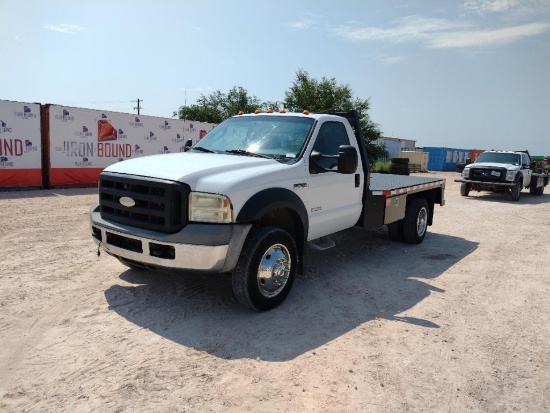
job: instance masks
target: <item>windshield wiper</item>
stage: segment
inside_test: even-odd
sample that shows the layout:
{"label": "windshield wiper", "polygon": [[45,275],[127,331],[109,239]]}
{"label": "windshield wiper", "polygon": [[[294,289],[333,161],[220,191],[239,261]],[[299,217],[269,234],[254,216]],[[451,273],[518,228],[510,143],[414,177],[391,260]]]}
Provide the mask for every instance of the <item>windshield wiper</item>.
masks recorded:
{"label": "windshield wiper", "polygon": [[191,149],[207,153],[216,153],[216,151],[207,148],[201,147],[194,147]]}
{"label": "windshield wiper", "polygon": [[226,150],[225,152],[227,153],[241,155],[247,156],[264,158],[269,159],[273,159],[273,157],[271,156],[266,155],[252,152],[246,150],[238,149],[232,149],[230,150]]}

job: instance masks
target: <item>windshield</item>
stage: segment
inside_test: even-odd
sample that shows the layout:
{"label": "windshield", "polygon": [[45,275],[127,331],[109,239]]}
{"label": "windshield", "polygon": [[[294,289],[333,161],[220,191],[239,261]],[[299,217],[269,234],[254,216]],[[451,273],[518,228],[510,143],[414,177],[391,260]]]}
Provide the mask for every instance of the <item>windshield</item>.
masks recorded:
{"label": "windshield", "polygon": [[520,165],[520,155],[512,153],[505,153],[485,152],[480,155],[475,161],[475,163],[496,163],[507,164]]}
{"label": "windshield", "polygon": [[292,159],[298,156],[312,128],[314,120],[310,118],[283,116],[263,116],[259,115],[251,117],[247,116],[230,118],[226,120],[209,132],[193,149],[205,152],[211,151],[241,155],[253,155],[283,159],[287,158]]}

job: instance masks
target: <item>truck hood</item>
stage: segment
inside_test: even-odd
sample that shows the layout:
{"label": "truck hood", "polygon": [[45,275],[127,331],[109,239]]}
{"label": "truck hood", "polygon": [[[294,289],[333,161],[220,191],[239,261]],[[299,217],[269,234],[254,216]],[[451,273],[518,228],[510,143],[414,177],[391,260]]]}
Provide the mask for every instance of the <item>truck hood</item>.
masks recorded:
{"label": "truck hood", "polygon": [[272,174],[289,167],[275,160],[237,155],[188,152],[145,156],[116,163],[106,168],[105,171],[138,176],[163,179],[185,183],[189,185],[193,191],[199,191],[213,193],[222,193],[225,185],[233,182],[245,180],[251,177],[267,173]]}

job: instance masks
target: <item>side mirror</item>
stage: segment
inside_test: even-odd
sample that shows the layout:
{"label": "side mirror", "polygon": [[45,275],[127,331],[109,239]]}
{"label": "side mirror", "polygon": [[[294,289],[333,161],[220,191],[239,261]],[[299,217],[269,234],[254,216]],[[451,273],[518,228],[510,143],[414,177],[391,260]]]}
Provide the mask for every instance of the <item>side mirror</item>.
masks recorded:
{"label": "side mirror", "polygon": [[187,140],[184,146],[184,152],[187,152],[190,148],[191,150],[192,144],[192,140],[190,139],[188,140]]}
{"label": "side mirror", "polygon": [[357,150],[353,146],[349,145],[342,145],[339,147],[338,164],[338,172],[344,174],[352,174],[356,172],[358,164],[358,157]]}
{"label": "side mirror", "polygon": [[[356,172],[358,163],[358,156],[357,151],[352,145],[340,145],[338,155],[326,155],[313,150],[310,156],[309,171],[313,174],[317,174],[323,172],[336,172],[344,174],[352,174]],[[334,166],[338,166],[336,170],[332,169],[328,169],[319,165],[319,162],[324,159],[335,159]]]}

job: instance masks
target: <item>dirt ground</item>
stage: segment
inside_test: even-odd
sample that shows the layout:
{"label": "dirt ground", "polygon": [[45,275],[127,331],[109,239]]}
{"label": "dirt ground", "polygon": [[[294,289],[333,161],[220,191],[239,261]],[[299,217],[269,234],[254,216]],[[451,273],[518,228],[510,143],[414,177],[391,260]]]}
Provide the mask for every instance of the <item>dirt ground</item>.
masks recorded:
{"label": "dirt ground", "polygon": [[352,229],[336,235],[337,248],[306,254],[304,275],[299,275],[287,300],[277,310],[256,314],[240,307],[233,297],[229,276],[176,276],[128,269],[104,252],[99,258],[89,230],[88,208],[96,198],[96,189],[65,189],[0,193],[0,217],[3,229],[0,238],[0,412],[535,412],[550,411],[550,188],[539,198],[524,191],[516,204],[506,196],[478,192],[462,199],[454,172],[424,174],[447,178],[446,206],[436,208],[434,223],[422,244],[413,246],[390,241],[385,229]]}

